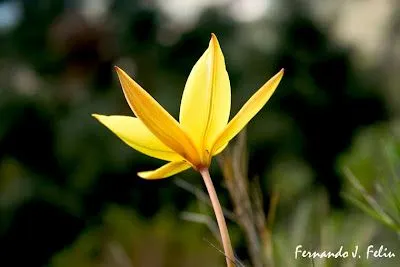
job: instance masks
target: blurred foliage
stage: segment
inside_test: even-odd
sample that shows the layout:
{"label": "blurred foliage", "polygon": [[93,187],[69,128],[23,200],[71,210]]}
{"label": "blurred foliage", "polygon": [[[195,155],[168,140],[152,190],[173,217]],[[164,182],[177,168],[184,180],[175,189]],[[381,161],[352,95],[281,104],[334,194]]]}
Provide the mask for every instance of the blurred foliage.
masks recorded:
{"label": "blurred foliage", "polygon": [[342,156],[339,165],[342,168],[347,180],[344,191],[346,197],[357,206],[370,215],[399,234],[400,234],[400,139],[396,128],[398,128],[398,123],[393,123],[393,125],[382,125],[373,127],[362,131],[355,139],[355,143],[350,151]]}
{"label": "blurred foliage", "polygon": [[103,222],[99,227],[87,229],[74,244],[53,257],[51,267],[78,266],[86,267],[95,266],[112,266],[117,267],[140,266],[218,266],[223,264],[223,257],[216,253],[214,248],[205,242],[198,242],[199,235],[206,239],[210,239],[210,233],[200,225],[191,223],[184,224],[177,228],[178,221],[171,212],[163,211],[150,220],[145,222],[128,209],[112,205],[104,209]]}
{"label": "blurred foliage", "polygon": [[[397,252],[400,248],[397,238],[392,233],[378,227],[376,223],[363,214],[358,213],[353,210],[349,212],[337,211],[331,210],[327,201],[325,192],[321,191],[315,191],[307,197],[302,198],[295,206],[291,215],[285,218],[285,220],[276,225],[272,231],[274,266],[355,266],[398,266]],[[294,254],[298,245],[301,245],[301,251],[317,252],[321,253],[324,251],[336,253],[340,251],[342,256],[347,251],[348,257],[339,256],[338,258],[319,258],[311,259],[307,257],[303,258],[299,252],[297,260]],[[367,247],[372,244],[377,249],[381,243],[387,248],[396,254],[396,258],[366,258]],[[351,253],[356,251],[356,246],[358,246],[357,257],[354,258]]]}
{"label": "blurred foliage", "polygon": [[[171,266],[192,266],[204,260],[210,260],[210,267],[224,258],[201,238],[210,234],[207,227],[178,219],[173,214],[193,209],[195,198],[172,183],[170,179],[150,182],[138,179],[135,172],[159,166],[159,162],[133,151],[91,118],[90,113],[131,115],[111,66],[118,65],[126,70],[172,114],[178,115],[178,104],[188,73],[207,45],[211,32],[216,33],[223,49],[232,86],[232,115],[260,85],[281,68],[285,68],[285,77],[269,103],[249,125],[247,131],[248,177],[258,177],[263,196],[263,206],[267,215],[271,195],[279,191],[280,200],[275,223],[277,263],[294,251],[293,244],[302,238],[290,241],[284,219],[295,213],[292,231],[312,235],[312,231],[302,225],[314,225],[306,219],[311,202],[318,206],[319,198],[315,200],[312,189],[324,187],[323,200],[337,208],[346,208],[340,197],[340,191],[356,193],[341,175],[342,168],[347,167],[368,191],[375,190],[378,203],[389,209],[376,186],[376,178],[389,179],[390,163],[397,169],[398,142],[386,138],[387,158],[377,162],[374,145],[387,128],[378,126],[381,121],[393,121],[395,117],[387,111],[398,105],[390,96],[386,76],[375,70],[365,70],[363,60],[354,60],[354,51],[337,41],[332,30],[316,19],[306,1],[274,1],[269,12],[253,22],[244,22],[229,14],[230,4],[215,5],[201,11],[197,20],[188,23],[180,22],[168,15],[160,1],[116,0],[105,1],[25,0],[2,0],[0,4],[1,20],[0,43],[0,247],[2,262],[13,262],[13,265],[46,266],[50,261],[53,266],[90,266],[114,260],[113,253],[121,253],[138,265],[162,258]],[[335,222],[350,228],[359,217],[351,210],[346,215],[328,216],[317,222],[324,229]],[[214,169],[213,177],[225,207],[231,209],[219,169]],[[245,261],[250,257],[235,227],[233,233],[239,258]],[[191,170],[179,176],[201,189],[201,178]],[[371,125],[373,134],[364,134],[352,143],[354,134]],[[83,8],[90,3],[107,3],[95,12]],[[370,237],[369,222],[357,229]],[[339,240],[338,236],[326,242],[332,245]],[[354,241],[365,242],[363,238],[358,239],[354,230]],[[298,206],[292,204],[303,201],[308,204]]]}
{"label": "blurred foliage", "polygon": [[[312,173],[298,160],[292,158],[282,159],[270,175],[268,213],[265,215],[258,204],[263,197],[256,178],[247,177],[247,156],[244,131],[239,135],[222,154],[219,161],[232,202],[235,214],[234,220],[241,228],[247,242],[251,263],[245,266],[398,266],[398,259],[394,258],[371,257],[368,253],[369,249],[378,250],[381,244],[384,252],[390,251],[397,255],[400,248],[398,240],[399,224],[399,163],[398,123],[382,123],[362,130],[355,137],[350,150],[342,154],[338,159],[338,168],[344,169],[343,175],[349,179],[344,183],[343,194],[355,207],[339,210],[333,208],[324,189],[311,187]],[[310,253],[332,253],[336,256],[325,258],[301,256],[303,251]],[[376,219],[390,228],[390,232],[371,219]],[[359,181],[360,179],[374,191],[367,191]],[[356,178],[350,169],[354,170],[361,179]],[[360,207],[364,214],[354,209]],[[301,246],[298,255],[295,249]]]}

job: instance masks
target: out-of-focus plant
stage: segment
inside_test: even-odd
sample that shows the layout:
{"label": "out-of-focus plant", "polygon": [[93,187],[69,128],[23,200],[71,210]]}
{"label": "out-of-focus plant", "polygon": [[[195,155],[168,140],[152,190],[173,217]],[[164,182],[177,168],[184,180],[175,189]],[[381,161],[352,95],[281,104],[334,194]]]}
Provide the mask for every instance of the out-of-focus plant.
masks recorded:
{"label": "out-of-focus plant", "polygon": [[[224,181],[229,192],[233,205],[236,221],[242,230],[245,238],[250,260],[250,266],[260,267],[265,266],[291,266],[281,259],[286,259],[288,255],[281,255],[275,252],[275,235],[273,231],[278,204],[281,198],[280,193],[288,191],[283,188],[279,185],[274,184],[270,189],[268,212],[265,212],[263,191],[258,177],[248,177],[248,154],[246,140],[246,133],[244,130],[219,157],[219,163],[224,177]],[[301,190],[299,186],[286,185],[285,188],[291,188],[292,192]],[[307,184],[309,180],[304,179],[302,183]],[[306,176],[310,174],[306,172]],[[300,211],[301,215],[304,212]]]}
{"label": "out-of-focus plant", "polygon": [[238,137],[235,143],[234,143],[223,152],[219,158],[219,163],[224,177],[224,181],[228,189],[231,201],[232,201],[237,222],[241,228],[243,230],[252,266],[257,267],[265,266],[266,263],[271,260],[265,252],[263,248],[263,243],[270,243],[269,232],[266,224],[267,219],[264,213],[263,204],[263,198],[257,178],[250,182],[247,175],[248,166],[246,137],[246,133],[244,130]]}
{"label": "out-of-focus plant", "polygon": [[340,163],[348,182],[344,192],[344,196],[355,205],[374,218],[396,232],[400,237],[400,139],[395,130],[395,125],[389,126],[382,125],[363,131],[356,139],[351,151],[343,156]]}
{"label": "out-of-focus plant", "polygon": [[187,266],[199,267],[208,266],[219,266],[223,264],[222,258],[216,253],[214,248],[197,236],[202,236],[206,239],[211,238],[210,233],[198,224],[185,224],[176,229],[177,219],[170,211],[165,210],[149,221],[139,217],[130,209],[115,205],[109,205],[103,212],[102,222],[96,227],[90,227],[72,244],[54,256],[49,265],[53,267],[68,267],[72,266],[81,267],[100,267],[162,266],[168,267]]}
{"label": "out-of-focus plant", "polygon": [[[292,266],[374,266],[378,264],[388,266],[396,266],[396,260],[392,258],[380,259],[366,258],[366,249],[372,244],[378,244],[378,242],[393,243],[388,234],[382,231],[373,220],[363,214],[348,210],[335,210],[330,207],[327,192],[320,190],[310,190],[310,182],[313,174],[307,167],[293,161],[289,163],[299,170],[292,177],[303,177],[304,187],[293,183],[289,175],[278,177],[280,181],[271,180],[269,206],[266,215],[262,206],[263,195],[257,179],[250,179],[247,174],[248,167],[245,134],[243,132],[219,158],[219,162],[223,171],[224,179],[232,200],[235,214],[235,220],[241,228],[247,242],[251,266],[268,266],[273,267]],[[303,250],[313,252],[321,252],[326,251],[336,253],[348,251],[349,257],[311,258],[303,258],[295,255],[296,249],[300,244]],[[283,196],[290,192],[290,209],[285,208],[285,214],[280,214],[280,208],[288,206],[287,196]],[[352,158],[354,164],[360,164],[360,159]],[[396,251],[400,248],[394,243],[392,250]],[[290,168],[286,166],[282,172],[290,172]],[[353,257],[350,253],[357,251],[357,256]],[[277,173],[271,173],[272,177]]]}
{"label": "out-of-focus plant", "polygon": [[[309,196],[301,199],[295,205],[293,214],[289,215],[285,220],[275,224],[272,230],[274,266],[278,267],[283,266],[345,266],[349,267],[356,266],[384,266],[396,266],[396,259],[367,259],[365,252],[370,244],[375,244],[375,237],[380,233],[376,223],[371,219],[359,213],[340,211],[335,211],[331,209],[327,200],[327,194],[323,191],[318,192],[310,192]],[[311,257],[302,257],[301,253],[296,253],[297,246],[300,251],[316,252],[321,253],[325,251],[335,253],[339,252],[340,256],[327,258]],[[348,257],[343,256],[345,251],[348,252]],[[357,252],[356,258],[351,253]]]}

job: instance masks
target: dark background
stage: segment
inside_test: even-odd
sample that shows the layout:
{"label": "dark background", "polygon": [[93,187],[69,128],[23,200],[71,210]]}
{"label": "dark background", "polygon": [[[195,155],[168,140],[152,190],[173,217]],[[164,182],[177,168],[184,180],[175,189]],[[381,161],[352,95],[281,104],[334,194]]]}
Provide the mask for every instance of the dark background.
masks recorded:
{"label": "dark background", "polygon": [[[206,48],[212,31],[217,35],[225,56],[232,87],[232,116],[259,87],[281,68],[285,68],[284,78],[270,101],[248,126],[249,176],[259,176],[267,207],[270,183],[280,176],[282,166],[297,173],[296,183],[307,177],[307,189],[324,187],[333,208],[342,209],[346,206],[340,196],[343,178],[337,166],[337,157],[351,149],[353,137],[367,127],[394,122],[399,113],[398,62],[399,25],[396,1],[349,1],[326,1],[326,6],[313,1],[257,1],[188,1],[184,4],[177,1],[102,1],[20,0],[22,1],[0,1],[0,210],[1,266],[44,266],[51,263],[57,253],[74,244],[82,234],[94,231],[106,223],[109,207],[135,214],[134,228],[149,228],[149,233],[141,233],[141,240],[147,240],[154,230],[146,225],[159,216],[177,226],[182,223],[177,214],[194,206],[194,196],[174,185],[172,178],[154,182],[144,181],[136,176],[136,172],[158,167],[160,162],[133,151],[91,117],[90,113],[131,115],[112,66],[118,65],[129,73],[169,111],[177,116],[185,80],[194,64]],[[229,207],[218,167],[214,166],[212,174],[225,205]],[[178,176],[202,187],[200,176],[191,170]],[[101,249],[88,252],[92,260],[101,257]],[[198,227],[189,231],[208,235],[206,228]],[[169,239],[168,235],[161,235],[160,239]],[[199,247],[207,244],[200,240]]]}

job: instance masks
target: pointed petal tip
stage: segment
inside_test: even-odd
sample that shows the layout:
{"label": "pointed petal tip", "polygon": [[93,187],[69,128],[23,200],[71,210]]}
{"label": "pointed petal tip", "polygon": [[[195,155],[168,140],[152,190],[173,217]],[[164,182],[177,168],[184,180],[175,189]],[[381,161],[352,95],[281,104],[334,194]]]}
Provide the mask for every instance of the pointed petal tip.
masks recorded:
{"label": "pointed petal tip", "polygon": [[153,175],[153,171],[140,171],[142,172],[137,172],[137,176],[142,179],[149,180],[159,180],[165,178],[163,177],[157,177]]}
{"label": "pointed petal tip", "polygon": [[211,33],[211,37],[210,44],[211,46],[211,44],[215,47],[219,46],[219,43],[217,38],[215,34],[213,33]]}
{"label": "pointed petal tip", "polygon": [[91,115],[91,116],[99,120],[101,117],[104,117],[104,115],[94,113],[92,114]]}
{"label": "pointed petal tip", "polygon": [[120,79],[125,76],[128,76],[129,77],[128,73],[127,75],[126,72],[124,70],[117,66],[114,66],[114,70],[115,70],[117,74],[119,79]]}
{"label": "pointed petal tip", "polygon": [[280,78],[281,80],[284,74],[285,70],[284,68],[281,68],[279,72],[274,75],[271,79],[279,79],[280,82]]}
{"label": "pointed petal tip", "polygon": [[138,177],[143,178],[141,179],[152,180],[155,178],[151,179],[149,177],[149,173],[152,171],[144,171],[140,172],[137,172]]}
{"label": "pointed petal tip", "polygon": [[90,115],[101,123],[104,124],[104,123],[107,119],[109,117],[108,115],[104,115],[93,113],[95,114],[92,114]]}
{"label": "pointed petal tip", "polygon": [[118,66],[114,66],[114,70],[115,70],[119,78],[120,77],[124,74],[124,71],[120,68]]}

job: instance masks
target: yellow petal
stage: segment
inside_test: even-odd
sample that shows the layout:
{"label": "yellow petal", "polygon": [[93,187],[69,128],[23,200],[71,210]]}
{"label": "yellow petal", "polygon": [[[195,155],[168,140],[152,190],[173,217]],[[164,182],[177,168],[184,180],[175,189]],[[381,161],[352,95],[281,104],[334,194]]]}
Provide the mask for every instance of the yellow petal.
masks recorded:
{"label": "yellow petal", "polygon": [[266,103],[274,92],[283,76],[284,71],[283,69],[279,72],[263,85],[246,103],[229,123],[217,139],[214,145],[212,150],[212,154],[218,151],[224,146],[242,130],[246,125],[261,109]]}
{"label": "yellow petal", "polygon": [[160,159],[169,161],[173,161],[182,160],[181,156],[165,145],[156,137],[152,134],[146,126],[137,118],[126,116],[120,116],[116,115],[112,116],[108,116],[93,114],[93,116],[97,119],[120,138],[127,144],[138,151],[150,156]]}
{"label": "yellow petal", "polygon": [[184,161],[180,161],[176,162],[172,162],[168,163],[157,169],[152,171],[147,171],[137,173],[139,177],[146,179],[160,179],[169,177],[185,170],[191,167],[191,165]]}
{"label": "yellow petal", "polygon": [[177,121],[149,94],[138,84],[132,79],[122,70],[116,67],[117,72],[123,89],[123,91],[128,103],[135,114],[145,125],[160,141],[196,166],[200,162],[198,154],[192,141],[180,127]]}
{"label": "yellow petal", "polygon": [[194,66],[190,74],[186,83],[182,98],[180,110],[180,119],[181,127],[189,134],[199,150],[205,152],[205,150],[210,151],[211,147],[215,140],[228,123],[230,110],[231,96],[230,81],[225,65],[224,57],[216,37],[213,33],[208,48]]}

